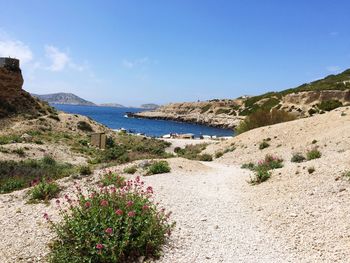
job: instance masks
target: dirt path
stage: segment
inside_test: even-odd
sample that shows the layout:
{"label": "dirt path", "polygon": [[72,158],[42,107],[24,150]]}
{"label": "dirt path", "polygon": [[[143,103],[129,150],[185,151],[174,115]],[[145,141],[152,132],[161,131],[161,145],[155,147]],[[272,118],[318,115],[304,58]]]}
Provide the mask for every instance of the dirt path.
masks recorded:
{"label": "dirt path", "polygon": [[198,171],[190,174],[179,171],[164,175],[158,175],[145,178],[146,182],[154,186],[157,196],[161,198],[163,205],[173,212],[172,218],[178,223],[173,235],[171,244],[166,248],[164,257],[159,261],[164,262],[284,262],[295,262],[277,239],[267,233],[266,229],[253,216],[250,209],[242,204],[241,199],[244,194],[242,190],[247,185],[246,181],[249,177],[248,173],[235,166],[228,166],[214,162],[202,164],[210,167],[210,171],[202,172]]}

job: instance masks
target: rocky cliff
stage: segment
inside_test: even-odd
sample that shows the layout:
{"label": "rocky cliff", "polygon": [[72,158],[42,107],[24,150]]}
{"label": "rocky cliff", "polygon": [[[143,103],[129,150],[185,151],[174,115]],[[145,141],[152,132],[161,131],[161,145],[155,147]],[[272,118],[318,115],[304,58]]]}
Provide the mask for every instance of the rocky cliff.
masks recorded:
{"label": "rocky cliff", "polygon": [[46,113],[48,108],[45,104],[34,98],[27,92],[22,89],[23,79],[21,71],[14,71],[4,68],[0,68],[0,118],[4,118],[14,116],[20,114],[34,115],[38,115],[42,113]]}

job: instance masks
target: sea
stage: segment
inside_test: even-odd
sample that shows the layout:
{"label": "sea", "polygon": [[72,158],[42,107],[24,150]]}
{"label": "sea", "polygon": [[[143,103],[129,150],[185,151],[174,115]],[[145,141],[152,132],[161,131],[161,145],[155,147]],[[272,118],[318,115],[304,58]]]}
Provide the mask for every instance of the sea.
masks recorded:
{"label": "sea", "polygon": [[133,108],[117,108],[113,107],[91,106],[69,105],[53,104],[52,106],[59,110],[69,113],[84,115],[89,117],[103,124],[112,129],[125,129],[130,132],[135,133],[141,133],[153,137],[160,137],[166,134],[175,133],[181,134],[190,133],[194,134],[195,137],[199,137],[203,135],[215,136],[220,137],[233,136],[233,130],[210,127],[202,125],[165,120],[155,120],[136,118],[126,118],[126,112],[139,112],[145,109]]}

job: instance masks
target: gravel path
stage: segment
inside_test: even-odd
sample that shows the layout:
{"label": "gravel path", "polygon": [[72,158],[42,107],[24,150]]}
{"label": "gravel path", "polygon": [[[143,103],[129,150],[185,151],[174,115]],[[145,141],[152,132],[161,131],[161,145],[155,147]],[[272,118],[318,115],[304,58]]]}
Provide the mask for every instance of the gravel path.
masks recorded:
{"label": "gravel path", "polygon": [[213,162],[204,164],[211,167],[210,171],[187,174],[178,171],[165,175],[158,175],[145,178],[146,182],[150,184],[155,188],[157,196],[160,197],[164,206],[173,212],[172,219],[177,222],[176,229],[173,234],[172,240],[165,250],[160,262],[289,262],[294,262],[288,252],[284,250],[284,246],[274,237],[268,234],[266,229],[254,218],[249,207],[243,207],[241,200],[243,194],[242,189],[247,185],[248,173],[235,166],[228,166]]}

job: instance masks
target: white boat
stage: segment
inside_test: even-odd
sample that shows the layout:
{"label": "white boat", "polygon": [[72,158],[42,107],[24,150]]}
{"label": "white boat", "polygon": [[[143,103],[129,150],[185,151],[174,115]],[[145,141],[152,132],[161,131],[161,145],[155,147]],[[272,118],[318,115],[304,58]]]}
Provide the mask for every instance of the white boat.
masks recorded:
{"label": "white boat", "polygon": [[126,114],[125,113],[124,118],[128,118],[128,115]]}

